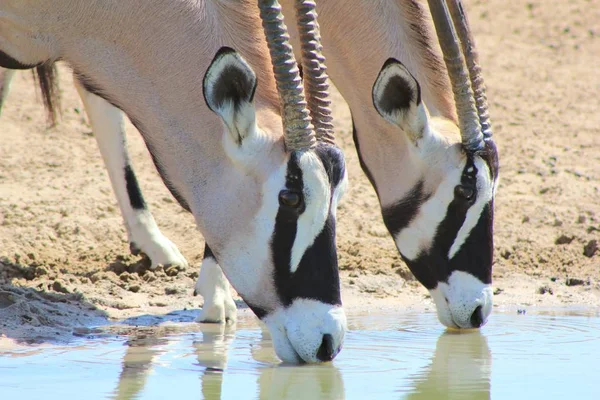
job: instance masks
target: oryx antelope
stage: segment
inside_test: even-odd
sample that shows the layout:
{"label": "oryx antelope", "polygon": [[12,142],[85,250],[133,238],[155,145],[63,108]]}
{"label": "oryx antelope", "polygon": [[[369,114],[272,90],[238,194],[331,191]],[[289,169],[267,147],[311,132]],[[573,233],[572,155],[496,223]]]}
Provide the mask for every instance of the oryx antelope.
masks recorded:
{"label": "oryx antelope", "polygon": [[298,1],[297,21],[305,35],[302,45],[305,75],[316,74],[307,86],[308,107],[277,0],[251,1],[201,0],[136,1],[64,0],[50,2],[42,0],[3,0],[0,4],[0,66],[11,69],[26,69],[38,66],[48,67],[59,59],[69,64],[93,127],[124,216],[132,245],[147,253],[154,263],[186,263],[174,246],[159,232],[144,202],[126,153],[120,108],[141,133],[165,184],[185,209],[191,211],[215,258],[224,268],[207,265],[202,274],[210,287],[200,290],[206,299],[202,320],[221,320],[236,317],[224,274],[248,305],[268,325],[278,357],[288,362],[332,360],[341,348],[347,323],[341,304],[335,240],[335,209],[347,183],[343,154],[333,143],[328,116],[324,70],[311,1]]}
{"label": "oryx antelope", "polygon": [[[362,167],[378,194],[384,221],[402,257],[415,276],[430,292],[435,302],[439,319],[444,325],[454,328],[478,328],[486,322],[492,310],[493,208],[498,176],[498,155],[491,133],[485,92],[473,40],[460,1],[454,0],[383,0],[318,0],[318,10],[328,74],[348,103],[353,117],[354,139]],[[292,26],[290,32],[296,49],[302,35]],[[292,12],[294,0],[281,0],[284,12]],[[216,262],[208,250],[203,265],[213,266]],[[202,288],[202,278],[196,286]],[[340,21],[341,9],[345,18]]]}
{"label": "oryx antelope", "polygon": [[[441,37],[450,38],[445,47],[459,42],[457,35],[461,37],[475,94],[469,94],[468,80],[451,84],[435,33],[429,8],[423,0],[383,0],[361,1],[319,0],[319,17],[328,63],[328,73],[351,108],[354,126],[354,138],[362,166],[378,194],[384,220],[402,256],[415,276],[431,293],[436,305],[440,321],[448,327],[479,327],[485,323],[492,309],[491,276],[493,249],[493,204],[498,174],[498,159],[489,124],[484,89],[471,37],[459,3],[453,0],[447,3],[459,28],[455,34],[452,26],[438,29]],[[210,250],[206,248],[203,266],[196,290],[220,301],[209,302],[212,319],[233,318],[235,311],[227,285]],[[171,249],[170,244],[158,231],[150,214],[145,213],[152,224],[152,232],[162,239],[156,249]],[[294,0],[282,0],[284,10],[290,11]],[[299,37],[294,27],[290,25],[292,40],[298,43]],[[475,96],[478,118],[474,117],[471,103]],[[446,13],[438,14],[437,21],[450,21]],[[457,107],[453,98],[453,90],[464,95],[457,96]],[[441,2],[432,2],[433,8],[445,5]],[[462,57],[455,53],[453,66]],[[344,21],[340,23],[340,10],[344,10]],[[127,193],[117,196],[127,202]]]}
{"label": "oryx antelope", "polygon": [[[415,276],[430,292],[435,302],[440,321],[448,327],[461,328],[479,327],[485,323],[492,309],[493,209],[498,173],[498,155],[491,133],[484,87],[473,41],[460,0],[395,0],[349,1],[320,0],[318,4],[319,20],[329,75],[349,105],[353,118],[355,143],[363,169],[378,194],[384,221],[406,263]],[[292,6],[293,0],[281,0],[285,12]],[[292,38],[298,40],[299,35],[291,31]],[[343,9],[343,21],[339,20]]]}

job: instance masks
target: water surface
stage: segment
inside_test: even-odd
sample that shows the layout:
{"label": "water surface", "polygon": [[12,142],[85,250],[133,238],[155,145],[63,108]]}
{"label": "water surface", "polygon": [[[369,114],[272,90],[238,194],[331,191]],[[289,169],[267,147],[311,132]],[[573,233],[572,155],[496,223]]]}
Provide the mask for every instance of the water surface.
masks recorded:
{"label": "water surface", "polygon": [[127,321],[122,325],[89,332],[81,332],[82,337],[67,345],[38,344],[0,350],[0,399],[340,399],[600,399],[600,311],[554,311],[533,313],[496,313],[482,330],[459,333],[442,329],[434,313],[410,313],[391,315],[356,315],[349,318],[350,329],[343,350],[333,363],[314,366],[281,366],[276,359],[268,333],[260,328],[253,317],[243,317],[235,328],[218,325],[167,321],[190,321],[194,315],[176,314],[164,318],[150,317]]}

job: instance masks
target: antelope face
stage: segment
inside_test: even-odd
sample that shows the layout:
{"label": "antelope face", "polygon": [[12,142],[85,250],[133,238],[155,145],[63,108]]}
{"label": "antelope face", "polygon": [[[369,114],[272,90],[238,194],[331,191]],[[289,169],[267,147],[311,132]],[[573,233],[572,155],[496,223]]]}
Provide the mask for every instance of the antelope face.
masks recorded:
{"label": "antelope face", "polygon": [[204,94],[208,107],[222,117],[225,125],[223,140],[225,152],[242,174],[254,183],[247,188],[245,198],[256,198],[256,207],[249,206],[244,225],[235,229],[225,226],[221,238],[209,244],[229,281],[254,312],[269,328],[277,354],[284,362],[309,362],[328,361],[334,358],[341,348],[346,328],[346,319],[341,303],[335,236],[335,219],[337,205],[347,185],[347,178],[343,154],[334,146],[321,143],[307,150],[287,152],[266,166],[264,160],[272,159],[272,153],[282,148],[281,142],[275,143],[257,126],[253,98],[256,87],[256,77],[250,66],[233,50],[225,48],[219,51],[205,75]]}
{"label": "antelope face", "polygon": [[[446,326],[456,328],[478,328],[485,323],[492,309],[491,277],[493,253],[493,202],[497,178],[498,162],[496,149],[492,140],[486,140],[484,150],[479,152],[469,152],[459,143],[452,144],[440,138],[420,98],[420,89],[416,80],[400,62],[390,59],[383,67],[373,89],[374,104],[379,113],[387,120],[397,125],[411,139],[412,151],[423,160],[420,179],[405,195],[394,203],[382,205],[384,222],[395,240],[398,250],[414,275],[430,292],[435,302],[440,321]],[[377,187],[382,187],[385,182],[377,182]]]}

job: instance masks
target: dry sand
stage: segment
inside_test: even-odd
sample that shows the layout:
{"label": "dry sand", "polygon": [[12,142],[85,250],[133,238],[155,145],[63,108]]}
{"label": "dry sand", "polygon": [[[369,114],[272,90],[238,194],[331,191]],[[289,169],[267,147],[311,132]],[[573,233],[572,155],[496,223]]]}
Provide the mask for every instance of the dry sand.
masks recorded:
{"label": "dry sand", "polygon": [[[600,251],[592,252],[595,241],[600,241],[600,75],[597,67],[600,60],[600,8],[585,0],[538,1],[502,0],[480,1],[466,1],[488,87],[496,139],[501,155],[501,181],[496,201],[496,246],[494,272],[495,306],[512,308],[572,305],[600,307]],[[148,271],[146,261],[130,255],[124,226],[97,147],[66,68],[61,70],[62,117],[58,126],[48,128],[30,73],[18,73],[0,121],[0,334],[13,338],[70,337],[73,327],[100,323],[104,319],[200,308],[202,299],[191,295],[202,257],[203,239],[194,226],[193,218],[179,207],[159,179],[138,133],[128,125],[130,148],[142,189],[160,228],[177,245],[191,264],[187,270]],[[403,264],[381,220],[376,195],[360,169],[352,141],[349,113],[338,95],[335,100],[337,125],[349,167],[351,187],[338,212],[338,242],[345,303],[350,310],[381,307],[434,309],[432,300]]]}

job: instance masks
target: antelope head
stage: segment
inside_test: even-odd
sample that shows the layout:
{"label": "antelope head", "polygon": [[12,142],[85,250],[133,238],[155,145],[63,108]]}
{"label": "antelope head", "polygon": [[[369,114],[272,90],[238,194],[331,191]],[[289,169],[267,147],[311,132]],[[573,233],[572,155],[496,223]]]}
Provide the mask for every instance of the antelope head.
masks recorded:
{"label": "antelope head", "polygon": [[456,328],[478,328],[486,322],[492,308],[493,210],[498,173],[498,159],[496,147],[492,139],[484,87],[473,42],[464,13],[458,0],[428,0],[452,86],[458,115],[458,123],[445,119],[431,118],[422,102],[419,83],[399,61],[390,58],[383,66],[373,87],[373,102],[380,115],[399,128],[409,138],[410,154],[421,173],[410,191],[392,204],[382,204],[384,222],[392,235],[404,260],[417,279],[429,290],[435,302],[440,321],[446,326]]}
{"label": "antelope head", "polygon": [[256,75],[248,63],[233,49],[223,48],[217,53],[204,78],[204,95],[208,107],[222,118],[225,127],[224,148],[236,166],[249,176],[264,175],[258,208],[253,217],[251,230],[227,239],[227,243],[207,241],[230,282],[254,312],[269,328],[277,355],[285,362],[307,362],[328,361],[334,358],[341,348],[346,328],[346,319],[341,303],[335,236],[335,221],[337,204],[346,188],[347,180],[343,154],[333,141],[324,60],[322,56],[313,1],[298,1],[296,10],[299,29],[306,33],[302,41],[304,72],[304,91],[279,4],[276,0],[259,0],[259,7],[280,99],[284,141],[278,143],[284,150],[267,172],[260,162],[271,157],[277,147],[264,132],[272,127],[257,119],[254,98],[257,82]]}

